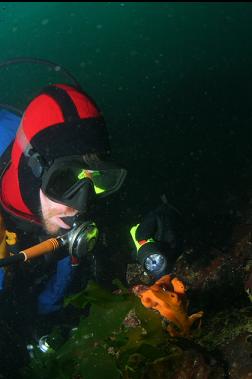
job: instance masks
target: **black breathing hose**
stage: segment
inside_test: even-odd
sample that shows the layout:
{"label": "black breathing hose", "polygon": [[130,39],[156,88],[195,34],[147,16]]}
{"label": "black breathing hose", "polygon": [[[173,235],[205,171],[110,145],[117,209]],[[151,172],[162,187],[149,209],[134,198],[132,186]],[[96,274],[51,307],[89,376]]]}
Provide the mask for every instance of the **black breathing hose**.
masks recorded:
{"label": "black breathing hose", "polygon": [[25,255],[23,254],[17,254],[10,256],[6,258],[0,259],[0,267],[3,267],[11,265],[19,262],[23,262],[25,259]]}
{"label": "black breathing hose", "polygon": [[32,63],[37,64],[46,65],[53,68],[56,71],[60,71],[69,79],[73,82],[74,86],[78,88],[78,89],[82,89],[79,83],[73,75],[66,69],[64,67],[49,60],[37,58],[25,57],[16,57],[18,58],[11,59],[0,63],[0,69],[7,66],[23,63]]}
{"label": "black breathing hose", "polygon": [[[75,77],[66,69],[62,66],[56,63],[49,60],[39,58],[23,57],[17,57],[0,63],[0,69],[3,68],[13,65],[27,63],[38,64],[45,65],[51,67],[57,72],[59,71],[68,78],[78,90],[82,90],[81,86]],[[10,111],[15,113],[20,116],[22,116],[23,112],[19,109],[11,105],[0,103],[0,108],[10,110]]]}

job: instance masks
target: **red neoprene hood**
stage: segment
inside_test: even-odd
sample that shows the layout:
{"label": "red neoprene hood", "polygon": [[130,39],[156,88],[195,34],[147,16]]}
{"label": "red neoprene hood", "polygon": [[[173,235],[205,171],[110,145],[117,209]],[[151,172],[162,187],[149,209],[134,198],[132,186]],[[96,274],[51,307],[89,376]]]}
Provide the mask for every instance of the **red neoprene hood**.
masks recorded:
{"label": "red neoprene hood", "polygon": [[[77,155],[83,155],[87,153],[108,153],[110,149],[107,131],[101,112],[87,94],[73,87],[66,85],[52,85],[43,90],[38,96],[33,99],[25,111],[21,122],[22,134],[25,138],[26,144],[31,146],[46,162],[50,162],[57,158],[66,156]],[[34,220],[38,219],[39,209],[39,189],[41,186],[41,178],[36,178],[28,165],[28,158],[24,154],[27,146],[19,139],[19,131],[12,147],[11,161],[10,165],[5,172],[2,178],[1,185],[1,201],[4,207],[18,215],[22,215],[28,219]]]}

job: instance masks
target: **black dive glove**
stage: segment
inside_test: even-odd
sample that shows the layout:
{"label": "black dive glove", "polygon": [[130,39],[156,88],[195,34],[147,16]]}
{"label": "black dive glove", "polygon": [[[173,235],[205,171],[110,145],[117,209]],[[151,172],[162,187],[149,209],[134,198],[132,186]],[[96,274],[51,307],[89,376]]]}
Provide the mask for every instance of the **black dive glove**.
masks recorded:
{"label": "black dive glove", "polygon": [[178,256],[181,252],[183,239],[182,236],[182,226],[181,215],[177,209],[167,204],[163,204],[145,216],[141,223],[131,228],[130,232],[135,246],[135,259],[143,266],[145,270],[156,278],[158,278],[172,271],[173,266]]}

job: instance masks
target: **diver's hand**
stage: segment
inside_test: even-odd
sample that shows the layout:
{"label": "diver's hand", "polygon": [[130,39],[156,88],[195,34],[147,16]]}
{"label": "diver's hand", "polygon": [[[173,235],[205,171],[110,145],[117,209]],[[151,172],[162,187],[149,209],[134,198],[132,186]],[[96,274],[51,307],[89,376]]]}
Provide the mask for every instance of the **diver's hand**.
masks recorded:
{"label": "diver's hand", "polygon": [[158,242],[168,244],[170,248],[175,248],[177,244],[177,238],[179,233],[181,221],[181,217],[179,211],[175,208],[167,204],[163,204],[154,210],[148,213],[143,219],[138,228],[136,232],[136,236],[137,240],[147,240],[151,238]]}
{"label": "diver's hand", "polygon": [[172,272],[175,262],[181,251],[182,240],[181,231],[181,217],[179,212],[173,207],[167,204],[163,204],[147,214],[139,224],[131,229],[131,234],[135,247],[135,258],[144,268],[156,278]]}

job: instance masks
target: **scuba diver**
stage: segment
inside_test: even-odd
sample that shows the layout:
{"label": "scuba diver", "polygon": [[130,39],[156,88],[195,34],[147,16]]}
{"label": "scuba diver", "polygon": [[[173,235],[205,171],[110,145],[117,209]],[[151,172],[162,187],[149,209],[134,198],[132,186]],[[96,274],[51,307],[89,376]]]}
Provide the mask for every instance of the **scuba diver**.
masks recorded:
{"label": "scuba diver", "polygon": [[[14,327],[23,334],[28,344],[27,327],[33,333],[34,324],[39,325],[44,318],[47,327],[47,315],[52,316],[57,323],[64,311],[63,306],[64,297],[84,287],[88,279],[87,272],[92,264],[92,253],[98,237],[98,230],[92,214],[97,199],[103,198],[119,190],[123,183],[126,175],[126,170],[110,160],[110,149],[108,132],[101,112],[92,99],[74,81],[74,85],[64,84],[53,84],[46,87],[29,103],[24,112],[16,112],[10,107],[3,107],[0,111],[0,207],[1,211],[0,224],[0,261],[7,262],[16,260],[15,264],[0,268],[0,288],[1,314],[15,313]],[[173,262],[179,251],[177,237],[173,221],[178,215],[178,211],[165,204],[152,212],[139,224],[130,231],[135,245],[135,257],[153,277],[159,277],[171,270]],[[27,259],[27,254],[19,254],[29,247],[46,241],[51,237],[60,242],[60,247],[52,254],[43,255],[33,260]],[[22,259],[25,263],[17,262],[17,257]]]}
{"label": "scuba diver", "polygon": [[[63,243],[56,253],[31,261],[0,268],[0,297],[1,303],[0,316],[11,315],[15,328],[29,341],[27,330],[34,327],[34,321],[39,326],[41,319],[38,315],[43,316],[47,325],[46,315],[55,315],[55,320],[59,322],[59,314],[63,309],[64,296],[75,291],[85,284],[81,270],[87,271],[88,261],[98,236],[98,229],[91,218],[92,206],[96,199],[108,196],[120,188],[126,176],[126,170],[113,163],[110,159],[109,137],[103,116],[95,103],[78,85],[56,84],[44,88],[28,105],[22,115],[5,108],[0,110],[0,139],[1,153],[0,204],[1,208],[0,257],[2,261],[21,256],[19,252],[52,236],[64,235],[74,228],[81,228],[83,234],[67,244]],[[76,249],[76,244],[81,247]]]}

